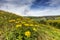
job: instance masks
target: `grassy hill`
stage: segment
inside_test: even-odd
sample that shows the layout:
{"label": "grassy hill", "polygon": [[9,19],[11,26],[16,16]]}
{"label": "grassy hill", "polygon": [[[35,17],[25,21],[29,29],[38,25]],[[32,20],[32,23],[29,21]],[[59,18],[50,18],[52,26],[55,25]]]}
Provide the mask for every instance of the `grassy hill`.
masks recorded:
{"label": "grassy hill", "polygon": [[47,17],[25,17],[19,16],[15,14],[7,12],[0,10],[0,40],[60,40],[60,16],[56,16],[52,17],[54,16],[50,17],[51,16]]}

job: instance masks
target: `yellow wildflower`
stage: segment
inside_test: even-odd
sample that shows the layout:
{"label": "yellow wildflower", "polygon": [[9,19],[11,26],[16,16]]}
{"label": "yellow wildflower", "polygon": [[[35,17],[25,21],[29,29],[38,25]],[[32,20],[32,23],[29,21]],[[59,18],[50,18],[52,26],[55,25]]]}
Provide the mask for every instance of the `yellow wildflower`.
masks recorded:
{"label": "yellow wildflower", "polygon": [[1,30],[0,33],[1,35]]}
{"label": "yellow wildflower", "polygon": [[23,26],[20,24],[15,26],[18,27],[16,28],[21,27]]}
{"label": "yellow wildflower", "polygon": [[35,26],[32,24],[30,24],[30,26]]}
{"label": "yellow wildflower", "polygon": [[50,33],[47,31],[45,31],[45,33]]}
{"label": "yellow wildflower", "polygon": [[29,26],[29,24],[24,24],[25,26]]}
{"label": "yellow wildflower", "polygon": [[32,29],[35,31],[37,31],[37,29],[35,28]]}
{"label": "yellow wildflower", "polygon": [[17,20],[22,20],[19,18],[17,18]]}
{"label": "yellow wildflower", "polygon": [[22,22],[22,24],[23,24],[27,22]]}
{"label": "yellow wildflower", "polygon": [[25,34],[25,36],[30,37],[31,36],[31,32],[30,31],[26,31]]}
{"label": "yellow wildflower", "polygon": [[37,26],[39,25],[34,25]]}
{"label": "yellow wildflower", "polygon": [[18,21],[14,23],[19,23],[21,21]]}
{"label": "yellow wildflower", "polygon": [[15,22],[15,20],[9,20],[9,22]]}

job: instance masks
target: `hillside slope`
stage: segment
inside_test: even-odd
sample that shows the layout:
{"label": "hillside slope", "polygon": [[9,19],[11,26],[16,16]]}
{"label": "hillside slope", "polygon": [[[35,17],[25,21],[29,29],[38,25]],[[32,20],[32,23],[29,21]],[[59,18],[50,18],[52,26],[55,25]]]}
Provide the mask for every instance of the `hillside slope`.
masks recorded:
{"label": "hillside slope", "polygon": [[[19,16],[8,12],[2,11],[0,9],[0,40],[60,40],[60,29],[56,28],[51,25],[45,24],[39,22],[40,19],[39,18],[37,22],[34,18],[26,17]],[[47,21],[46,20],[46,22],[47,22]]]}

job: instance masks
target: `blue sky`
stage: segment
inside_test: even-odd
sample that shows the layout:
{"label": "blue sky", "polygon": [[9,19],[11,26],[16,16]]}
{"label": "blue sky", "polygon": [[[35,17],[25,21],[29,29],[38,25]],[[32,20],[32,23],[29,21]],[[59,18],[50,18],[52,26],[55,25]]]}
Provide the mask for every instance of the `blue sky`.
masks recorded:
{"label": "blue sky", "polygon": [[45,16],[56,15],[60,15],[60,0],[0,0],[0,10],[3,10],[8,11],[14,13],[18,15],[27,16]]}

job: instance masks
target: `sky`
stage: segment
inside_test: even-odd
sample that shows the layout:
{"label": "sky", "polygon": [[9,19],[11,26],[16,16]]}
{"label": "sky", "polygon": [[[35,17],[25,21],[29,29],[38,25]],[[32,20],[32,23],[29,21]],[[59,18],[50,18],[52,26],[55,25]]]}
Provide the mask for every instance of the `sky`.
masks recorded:
{"label": "sky", "polygon": [[60,15],[60,0],[0,0],[0,10],[3,10],[14,13],[18,15],[25,16],[49,16]]}

